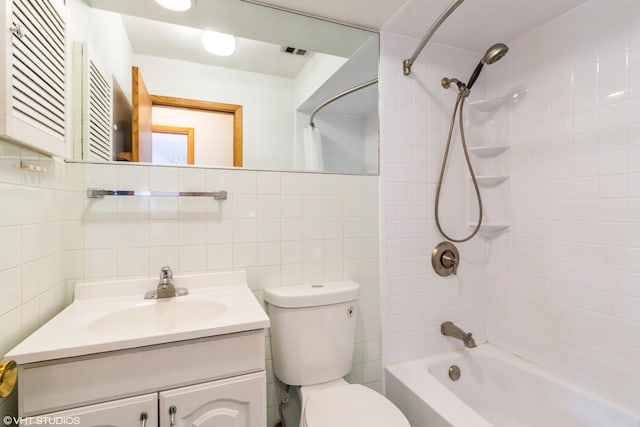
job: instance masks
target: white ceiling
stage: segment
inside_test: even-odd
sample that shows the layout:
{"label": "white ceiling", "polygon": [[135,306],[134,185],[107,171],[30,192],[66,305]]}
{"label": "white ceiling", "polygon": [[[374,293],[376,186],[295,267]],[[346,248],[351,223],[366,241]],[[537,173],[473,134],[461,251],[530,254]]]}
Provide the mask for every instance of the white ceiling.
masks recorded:
{"label": "white ceiling", "polygon": [[[587,0],[467,0],[459,6],[434,35],[433,41],[450,46],[474,51],[483,52],[491,45],[497,42],[510,42],[578,6]],[[451,2],[450,0],[410,0],[400,13],[391,19],[385,26],[385,30],[418,38],[422,38],[432,24]]]}
{"label": "white ceiling", "polygon": [[[185,12],[172,12],[162,8],[152,0],[83,0],[95,8],[122,14],[125,27],[134,53],[138,54],[165,57],[291,78],[299,72],[309,57],[297,57],[280,52],[284,45],[315,52],[348,58],[373,36],[371,32],[299,15],[295,15],[271,8],[266,8],[240,0],[197,0],[195,8]],[[205,52],[202,46],[201,37],[203,28],[235,35],[237,43],[236,53],[228,57],[216,57]]]}
{"label": "white ceiling", "polygon": [[[460,5],[435,34],[432,41],[463,49],[482,52],[489,46],[498,41],[509,42],[578,6],[587,0],[467,0]],[[262,3],[324,17],[359,26],[401,34],[421,39],[444,10],[451,4],[453,0],[267,0]]]}
{"label": "white ceiling", "polygon": [[[250,3],[264,4],[378,31],[386,31],[421,39],[441,13],[451,5],[454,0],[321,0],[197,0],[197,7],[185,13],[173,13],[158,7],[153,0],[85,0],[95,7],[127,14],[123,19],[134,51],[139,54],[166,57],[293,78],[305,64],[307,57],[297,57],[280,53],[281,45],[291,45],[314,51],[349,57],[370,37],[370,33],[300,16],[294,19],[290,15],[277,10],[256,7]],[[494,42],[509,42],[578,6],[587,0],[465,0],[434,35],[433,42],[481,53]],[[204,52],[200,42],[202,27],[237,35],[238,51],[230,57],[215,57]],[[357,105],[376,105],[377,92],[374,86],[329,107],[327,111],[340,108],[343,103],[352,101]],[[332,87],[329,93],[320,93],[300,108],[310,111],[324,99],[342,91],[345,87]],[[374,75],[354,78],[353,82],[360,83],[376,76],[373,69]],[[262,43],[250,39],[261,39]]]}
{"label": "white ceiling", "polygon": [[[124,19],[135,52],[141,54],[159,56],[170,56],[181,59],[289,77],[296,74],[304,64],[304,58],[287,57],[279,53],[279,47],[285,44],[320,52],[349,57],[368,35],[363,31],[361,36],[354,29],[302,17],[293,18],[279,11],[266,9],[257,12],[251,3],[264,4],[326,18],[360,27],[391,32],[421,39],[441,13],[452,4],[453,0],[263,0],[198,0],[196,8],[184,13],[173,13],[158,7],[153,0],[86,0],[93,6],[140,17]],[[481,52],[494,43],[511,41],[579,5],[587,0],[466,0],[452,14],[435,34],[432,41],[457,48]],[[188,32],[186,27],[207,28],[234,34],[238,37],[238,54],[228,58],[214,58],[203,53],[196,31]],[[169,27],[139,18],[147,18],[175,24],[176,33],[169,32]],[[274,44],[251,45],[248,39],[257,39]],[[334,25],[329,33],[325,25]],[[350,31],[356,32],[355,39]],[[224,65],[232,62],[241,64]],[[322,31],[325,35],[317,38]]]}
{"label": "white ceiling", "polygon": [[136,54],[159,57],[169,57],[173,59],[209,65],[284,77],[289,78],[294,78],[306,64],[310,56],[304,56],[282,53],[280,45],[244,38],[236,37],[236,54],[225,57],[209,54],[203,47],[201,29],[131,16],[123,15],[122,19],[133,50]]}
{"label": "white ceiling", "polygon": [[269,5],[328,19],[338,22],[349,24],[371,29],[376,31],[380,30],[383,26],[408,0],[324,0],[320,1],[316,0],[244,0],[253,3]]}

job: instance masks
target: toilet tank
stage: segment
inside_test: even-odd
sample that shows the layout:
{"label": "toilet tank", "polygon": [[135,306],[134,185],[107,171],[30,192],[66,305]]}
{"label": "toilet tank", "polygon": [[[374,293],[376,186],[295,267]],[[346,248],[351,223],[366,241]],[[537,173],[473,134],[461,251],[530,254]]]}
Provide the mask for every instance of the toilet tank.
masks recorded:
{"label": "toilet tank", "polygon": [[341,378],[351,372],[355,337],[359,284],[350,280],[317,284],[290,286],[266,289],[264,295],[270,320],[271,345],[275,375],[283,382],[290,385],[309,385],[321,383]]}

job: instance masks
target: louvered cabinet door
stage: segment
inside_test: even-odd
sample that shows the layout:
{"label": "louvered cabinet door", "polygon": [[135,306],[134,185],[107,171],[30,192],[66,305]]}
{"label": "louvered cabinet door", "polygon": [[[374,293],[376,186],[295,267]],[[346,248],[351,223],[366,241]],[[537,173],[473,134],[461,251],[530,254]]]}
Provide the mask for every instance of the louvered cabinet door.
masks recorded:
{"label": "louvered cabinet door", "polygon": [[108,161],[115,160],[113,145],[113,76],[100,65],[95,54],[91,50],[87,42],[73,42],[73,143],[75,151],[73,158],[94,161]]}
{"label": "louvered cabinet door", "polygon": [[5,32],[9,36],[3,41],[1,65],[4,75],[4,95],[0,103],[0,134],[49,154],[68,157],[68,145],[66,139],[67,129],[66,41],[65,10],[63,0],[5,0],[2,4],[2,13],[3,23],[8,27]]}

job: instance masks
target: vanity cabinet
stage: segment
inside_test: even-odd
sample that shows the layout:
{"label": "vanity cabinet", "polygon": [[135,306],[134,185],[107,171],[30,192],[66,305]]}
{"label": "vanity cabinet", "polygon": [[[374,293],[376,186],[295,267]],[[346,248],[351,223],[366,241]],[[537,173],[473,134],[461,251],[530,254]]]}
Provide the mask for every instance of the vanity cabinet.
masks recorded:
{"label": "vanity cabinet", "polygon": [[0,16],[5,36],[0,42],[0,87],[0,137],[29,146],[43,152],[53,155],[68,157],[68,145],[66,141],[67,116],[66,49],[66,16],[64,0],[4,0],[0,5]]}
{"label": "vanity cabinet", "polygon": [[[175,287],[189,289],[186,295],[149,300],[142,298],[147,291],[158,287],[157,278],[144,278],[80,284],[76,285],[74,301],[56,316],[7,353],[6,357],[15,360],[18,365],[18,415],[33,420],[32,424],[47,422],[60,426],[60,417],[81,417],[64,423],[85,426],[162,427],[212,426],[265,427],[266,418],[265,328],[269,327],[269,318],[247,284],[246,271],[173,276]],[[146,420],[139,416],[145,412],[149,415]]]}
{"label": "vanity cabinet", "polygon": [[142,426],[140,415],[145,411],[149,414],[144,427],[171,426],[171,408],[175,407],[175,425],[180,427],[195,426],[264,427],[266,423],[266,388],[264,331],[260,329],[251,331],[83,356],[19,366],[20,387],[19,404],[19,415],[59,425],[59,417],[77,417],[81,427],[104,425],[120,427]]}
{"label": "vanity cabinet", "polygon": [[40,416],[41,425],[53,427],[62,423],[76,425],[82,427],[94,427],[107,425],[117,427],[127,427],[136,426],[153,427],[157,426],[206,427],[226,426],[231,427],[264,426],[266,422],[263,414],[266,407],[266,397],[265,372],[256,373],[139,396],[47,414]]}

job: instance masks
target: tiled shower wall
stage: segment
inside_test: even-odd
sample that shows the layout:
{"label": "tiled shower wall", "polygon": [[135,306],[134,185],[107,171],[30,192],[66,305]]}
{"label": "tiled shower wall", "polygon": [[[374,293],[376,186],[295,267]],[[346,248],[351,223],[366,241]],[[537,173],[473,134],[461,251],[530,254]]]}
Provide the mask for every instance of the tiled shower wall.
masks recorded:
{"label": "tiled shower wall", "polygon": [[488,335],[489,341],[561,374],[592,390],[640,409],[640,219],[640,1],[591,1],[535,31],[511,43],[509,54],[487,74],[489,96],[501,97],[520,85],[529,91],[520,102],[511,106],[508,117],[511,123],[512,203],[512,230],[493,241],[488,270]]}
{"label": "tiled shower wall", "polygon": [[[4,203],[0,215],[0,238],[3,243],[0,260],[0,321],[3,326],[0,344],[1,355],[59,311],[70,301],[74,282],[155,276],[162,265],[169,264],[176,274],[237,270],[247,270],[250,287],[261,302],[264,288],[330,280],[353,279],[361,284],[360,309],[353,369],[348,380],[381,389],[379,306],[379,266],[378,177],[188,168],[56,163],[4,142],[0,147],[0,194]],[[195,198],[107,197],[99,201],[86,198],[87,187],[176,191],[228,190],[230,199],[222,202]],[[277,407],[280,397],[280,387],[273,374],[269,346],[267,352],[268,386],[268,426],[273,426],[279,417]],[[37,173],[20,169],[20,159],[46,167],[47,173]],[[14,402],[6,402],[1,413],[15,414]],[[295,418],[294,402],[286,412]]]}
{"label": "tiled shower wall", "polygon": [[[444,76],[466,78],[478,61],[478,54],[429,44],[414,65],[412,75],[407,77],[402,74],[402,61],[412,54],[419,41],[389,33],[382,32],[381,44],[381,221],[383,296],[383,364],[423,356],[446,349],[460,347],[460,341],[441,336],[440,323],[449,320],[472,332],[480,344],[486,339],[485,282],[486,251],[484,240],[479,238],[458,245],[461,259],[458,275],[445,278],[436,275],[431,266],[431,251],[442,240],[434,222],[434,196],[452,112],[457,92],[443,89],[439,82]],[[467,174],[460,142],[458,138],[453,142],[441,197],[440,214],[444,230],[458,239],[470,233],[467,223],[476,221],[476,217],[467,211]],[[470,137],[468,143],[473,146],[487,143]],[[483,95],[482,81],[473,90],[479,96]],[[470,205],[477,203],[473,197]]]}

